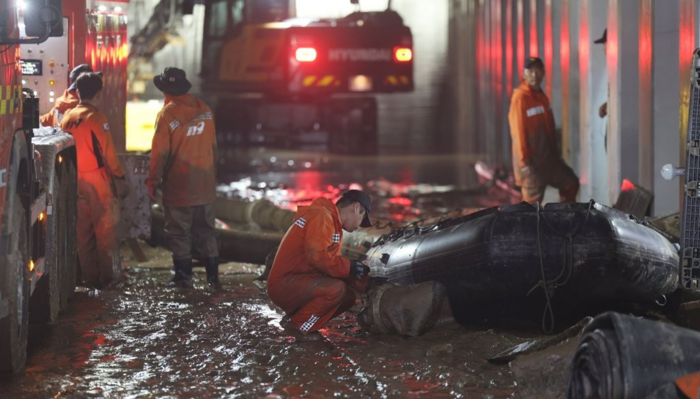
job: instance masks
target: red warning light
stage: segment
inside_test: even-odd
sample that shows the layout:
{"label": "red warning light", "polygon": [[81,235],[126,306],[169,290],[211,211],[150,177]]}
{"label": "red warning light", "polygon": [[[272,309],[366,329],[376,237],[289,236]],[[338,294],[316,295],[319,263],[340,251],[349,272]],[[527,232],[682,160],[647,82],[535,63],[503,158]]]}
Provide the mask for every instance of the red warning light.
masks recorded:
{"label": "red warning light", "polygon": [[413,57],[412,49],[411,48],[403,47],[395,47],[394,50],[394,61],[401,63],[404,63],[412,61]]}

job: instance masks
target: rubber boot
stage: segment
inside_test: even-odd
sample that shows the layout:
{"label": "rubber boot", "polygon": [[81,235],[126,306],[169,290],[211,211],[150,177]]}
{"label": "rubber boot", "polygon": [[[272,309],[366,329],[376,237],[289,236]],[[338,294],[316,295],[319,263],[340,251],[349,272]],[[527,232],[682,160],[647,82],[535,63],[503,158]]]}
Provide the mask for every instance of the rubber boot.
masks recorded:
{"label": "rubber boot", "polygon": [[219,258],[215,257],[204,258],[204,262],[207,275],[207,281],[210,287],[216,290],[221,289],[221,285],[219,281],[218,270],[219,272]]}
{"label": "rubber boot", "polygon": [[169,287],[174,287],[193,288],[192,277],[192,259],[173,259],[175,275],[171,281],[166,285]]}

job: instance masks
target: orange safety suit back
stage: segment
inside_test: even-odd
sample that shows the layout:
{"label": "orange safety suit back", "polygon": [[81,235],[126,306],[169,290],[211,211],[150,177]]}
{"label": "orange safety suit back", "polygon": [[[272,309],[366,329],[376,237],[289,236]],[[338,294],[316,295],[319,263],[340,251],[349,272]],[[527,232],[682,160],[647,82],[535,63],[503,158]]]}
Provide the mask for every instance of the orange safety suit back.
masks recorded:
{"label": "orange safety suit back", "polygon": [[97,110],[93,104],[79,104],[65,115],[61,124],[61,129],[75,137],[78,166],[78,173],[92,172],[104,167],[114,177],[124,177],[124,171],[118,158],[106,116]]}
{"label": "orange safety suit back", "polygon": [[119,278],[121,271],[117,233],[117,226],[119,219],[119,203],[115,195],[113,178],[124,179],[124,172],[116,152],[106,117],[90,104],[80,104],[65,114],[60,127],[75,137],[78,166],[78,211],[80,216],[77,222],[78,250],[83,280],[89,285],[104,286]]}
{"label": "orange safety suit back", "polygon": [[[526,180],[530,178],[544,175],[548,173],[548,169],[557,164],[561,156],[556,135],[554,117],[548,98],[543,91],[533,90],[525,81],[515,89],[511,101],[509,116],[510,132],[512,140],[512,159],[516,184],[522,186],[527,184]],[[526,166],[530,168],[531,176],[523,176],[523,170]]]}
{"label": "orange safety suit back", "polygon": [[216,197],[216,172],[217,148],[215,124],[212,111],[205,103],[191,95],[186,94],[179,96],[167,96],[165,105],[156,117],[156,130],[152,143],[150,162],[150,172],[145,184],[152,188],[162,184],[164,206],[181,207],[197,206],[213,203]]}
{"label": "orange safety suit back", "polygon": [[297,212],[294,223],[283,237],[268,278],[268,291],[274,292],[276,283],[291,274],[308,274],[321,276],[323,275],[343,279],[348,278],[350,273],[350,259],[341,256],[341,244],[343,232],[339,211],[333,202],[326,198],[318,198],[308,206],[300,206]]}
{"label": "orange safety suit back", "polygon": [[55,104],[51,111],[45,114],[40,117],[40,122],[42,126],[53,127],[60,127],[65,114],[70,110],[76,107],[79,103],[79,98],[76,91],[65,90],[63,94],[55,100]]}

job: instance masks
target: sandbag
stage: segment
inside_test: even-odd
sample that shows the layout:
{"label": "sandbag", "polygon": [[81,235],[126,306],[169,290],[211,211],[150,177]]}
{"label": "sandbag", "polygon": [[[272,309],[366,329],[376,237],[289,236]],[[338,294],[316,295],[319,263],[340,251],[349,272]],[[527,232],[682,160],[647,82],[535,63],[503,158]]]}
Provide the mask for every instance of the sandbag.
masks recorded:
{"label": "sandbag", "polygon": [[224,221],[258,227],[263,230],[280,232],[284,233],[292,225],[295,216],[295,212],[278,207],[268,200],[264,199],[256,200],[251,202],[240,200],[222,198],[218,197],[214,204],[216,216]]}
{"label": "sandbag", "polygon": [[445,287],[438,282],[431,281],[412,286],[400,286],[392,284],[383,284],[368,291],[369,304],[358,316],[358,321],[362,328],[372,333],[393,334],[404,335],[413,337],[422,335],[435,325],[440,315],[441,306],[445,297]]}
{"label": "sandbag", "polygon": [[572,399],[598,398],[603,399],[633,399],[650,397],[658,389],[680,377],[700,370],[700,333],[670,324],[620,314],[612,312],[607,312],[596,317],[585,330],[573,360],[571,374],[566,397]]}

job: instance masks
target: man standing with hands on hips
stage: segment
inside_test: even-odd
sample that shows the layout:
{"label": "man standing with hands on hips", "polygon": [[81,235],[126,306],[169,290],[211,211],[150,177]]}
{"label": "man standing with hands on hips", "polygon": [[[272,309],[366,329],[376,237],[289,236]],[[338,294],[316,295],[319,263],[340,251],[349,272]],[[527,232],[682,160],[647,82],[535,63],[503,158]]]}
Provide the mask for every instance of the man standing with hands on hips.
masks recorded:
{"label": "man standing with hands on hips", "polygon": [[554,116],[547,97],[541,87],[545,72],[542,60],[535,57],[527,57],[524,66],[524,76],[522,84],[514,90],[509,111],[509,120],[512,143],[512,159],[516,183],[521,189],[523,201],[531,203],[542,202],[546,187],[553,186],[559,190],[560,202],[575,202],[580,185],[578,178],[561,157],[561,152],[555,128]]}

